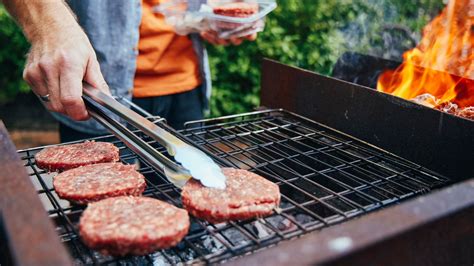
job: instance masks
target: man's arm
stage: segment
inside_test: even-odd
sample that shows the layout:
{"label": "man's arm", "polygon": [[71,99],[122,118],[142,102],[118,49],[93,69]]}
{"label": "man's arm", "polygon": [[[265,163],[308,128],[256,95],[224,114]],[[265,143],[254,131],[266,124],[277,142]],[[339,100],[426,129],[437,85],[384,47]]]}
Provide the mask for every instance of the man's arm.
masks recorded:
{"label": "man's arm", "polygon": [[86,35],[76,21],[72,13],[64,2],[60,0],[1,0],[7,9],[17,21],[31,45],[23,75],[24,79],[38,96],[49,96],[50,101],[44,104],[49,110],[66,114],[76,120],[83,120],[89,118],[82,97],[82,84],[83,80],[95,87],[108,92],[108,88],[100,71],[100,67],[93,49]]}

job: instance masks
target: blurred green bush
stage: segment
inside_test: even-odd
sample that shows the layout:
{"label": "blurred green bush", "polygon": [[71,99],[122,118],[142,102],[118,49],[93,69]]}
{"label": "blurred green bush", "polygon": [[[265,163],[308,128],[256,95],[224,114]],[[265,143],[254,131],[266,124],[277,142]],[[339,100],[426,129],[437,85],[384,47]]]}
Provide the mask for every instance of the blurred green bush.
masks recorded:
{"label": "blurred green bush", "polygon": [[[247,42],[238,47],[224,47],[208,46],[214,87],[213,96],[211,100],[211,116],[218,116],[249,111],[259,105],[259,89],[261,58],[267,57],[289,64],[316,71],[323,74],[330,74],[333,65],[341,54],[347,50],[354,50],[386,57],[391,57],[386,52],[387,40],[383,38],[381,32],[386,24],[401,25],[409,31],[413,39],[420,38],[417,34],[430,18],[438,13],[443,4],[441,0],[418,0],[414,1],[396,0],[357,0],[330,0],[326,1],[304,0],[277,0],[279,7],[267,17],[265,31],[261,33],[256,42]],[[28,45],[18,28],[0,5],[0,68],[0,103],[10,99],[19,92],[28,91],[27,87],[21,79],[22,70]]]}
{"label": "blurred green bush", "polygon": [[[372,54],[382,57],[391,57],[386,51],[391,44],[389,38],[383,39],[381,31],[385,30],[386,25],[400,25],[412,34],[408,37],[419,38],[420,29],[434,16],[438,13],[443,6],[442,0],[418,0],[414,1],[396,0],[355,0],[332,0],[326,1],[304,0],[279,0],[277,9],[267,17],[265,31],[259,34],[257,41],[250,43],[246,43],[238,47],[218,47],[208,46],[214,86],[213,96],[211,102],[211,116],[218,116],[249,111],[259,105],[259,87],[261,60],[266,57],[280,61],[284,63],[308,69],[327,75],[331,73],[332,67],[343,52],[349,50]],[[412,47],[400,47],[404,50]]]}
{"label": "blurred green bush", "polygon": [[0,5],[0,72],[0,103],[3,103],[14,98],[19,92],[28,92],[29,88],[22,79],[22,73],[24,65],[25,57],[29,47],[28,43],[20,30],[1,4]]}

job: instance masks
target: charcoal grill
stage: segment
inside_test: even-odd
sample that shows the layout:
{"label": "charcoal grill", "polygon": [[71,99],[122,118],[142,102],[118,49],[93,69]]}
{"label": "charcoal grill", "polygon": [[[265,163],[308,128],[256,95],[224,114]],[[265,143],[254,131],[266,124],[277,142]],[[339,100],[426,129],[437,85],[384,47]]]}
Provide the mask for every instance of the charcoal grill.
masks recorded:
{"label": "charcoal grill", "polygon": [[[468,252],[474,243],[474,231],[472,224],[474,209],[474,181],[467,176],[445,176],[330,127],[280,107],[270,95],[274,92],[280,97],[282,87],[305,84],[308,90],[317,90],[319,86],[311,86],[309,79],[299,79],[299,75],[315,78],[316,74],[284,66],[275,62],[265,61],[262,104],[268,107],[254,112],[187,123],[185,129],[178,133],[182,139],[201,148],[223,166],[237,167],[255,172],[279,185],[282,195],[282,203],[272,216],[248,221],[232,222],[214,225],[193,218],[190,232],[178,246],[146,256],[119,258],[104,256],[83,246],[77,231],[77,224],[83,208],[59,199],[52,187],[52,175],[38,168],[33,158],[43,147],[17,151],[18,155],[12,155],[13,148],[6,138],[6,132],[3,128],[0,135],[4,141],[1,148],[0,169],[5,174],[0,177],[3,183],[2,200],[0,251],[6,254],[2,262],[60,264],[72,262],[76,264],[121,264],[233,263],[252,264],[324,263],[338,264],[350,261],[366,264],[414,263],[419,255],[429,255],[435,263],[472,261],[474,256]],[[136,164],[145,177],[148,185],[144,195],[160,199],[181,207],[180,190],[171,184],[161,172],[155,169],[113,136],[105,136],[94,140],[111,142],[120,148],[121,162]],[[268,79],[269,70],[298,72],[290,77],[280,76],[287,81]],[[161,152],[166,152],[163,147],[139,131],[134,132]],[[31,187],[31,180],[48,216],[54,223],[53,231]],[[402,254],[407,252],[413,256],[377,256],[391,251],[393,247]],[[423,243],[427,248],[412,249],[414,239],[431,241]],[[31,245],[43,246],[45,252],[31,252]],[[170,131],[162,119],[148,118]],[[299,100],[299,95],[287,95],[284,102],[289,99]],[[441,236],[429,234],[430,230],[439,230]],[[436,253],[440,250],[445,252],[441,259]],[[15,160],[19,156],[23,165]],[[39,224],[34,229],[30,223]],[[30,179],[22,179],[23,173]]]}

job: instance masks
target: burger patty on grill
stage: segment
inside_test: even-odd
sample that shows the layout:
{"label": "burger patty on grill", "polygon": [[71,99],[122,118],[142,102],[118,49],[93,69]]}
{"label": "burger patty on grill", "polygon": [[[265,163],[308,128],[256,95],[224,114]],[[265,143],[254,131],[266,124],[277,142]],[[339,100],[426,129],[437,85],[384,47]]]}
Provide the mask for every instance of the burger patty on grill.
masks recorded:
{"label": "burger patty on grill", "polygon": [[158,249],[168,248],[177,245],[184,237],[187,233],[190,225],[188,213],[186,211],[159,200],[147,197],[137,197],[124,196],[106,199],[90,204],[83,213],[80,219],[79,231],[83,242],[89,247],[99,251],[104,254],[117,256],[134,255],[144,255],[152,252]]}
{"label": "burger patty on grill", "polygon": [[85,204],[106,198],[127,195],[140,196],[145,189],[146,185],[144,176],[134,169],[134,165],[125,165],[121,163],[100,163],[91,165],[83,166],[65,171],[59,174],[53,178],[53,185],[57,194],[60,198],[65,199],[78,204]]}
{"label": "burger patty on grill", "polygon": [[223,190],[205,187],[198,181],[193,179],[189,180],[183,188],[182,193],[182,202],[186,209],[194,216],[208,221],[213,223],[217,223],[232,220],[242,220],[270,215],[275,207],[278,207],[280,200],[279,186],[254,173],[245,170],[229,168],[222,168],[223,172],[226,177],[226,188]]}
{"label": "burger patty on grill", "polygon": [[48,147],[44,149],[35,155],[36,163],[38,167],[51,171],[63,171],[81,166],[105,162],[114,162],[119,160],[119,149],[112,144],[104,142],[87,141],[82,143]]}

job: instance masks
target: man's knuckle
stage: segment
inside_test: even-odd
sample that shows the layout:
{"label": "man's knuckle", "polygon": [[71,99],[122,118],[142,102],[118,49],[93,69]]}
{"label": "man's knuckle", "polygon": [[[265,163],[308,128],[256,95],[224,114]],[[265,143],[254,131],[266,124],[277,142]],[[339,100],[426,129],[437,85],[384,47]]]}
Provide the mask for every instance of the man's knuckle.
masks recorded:
{"label": "man's knuckle", "polygon": [[76,120],[83,121],[88,119],[88,117],[87,113],[83,112],[80,113],[74,116],[75,121]]}
{"label": "man's knuckle", "polygon": [[44,59],[38,63],[38,69],[42,71],[44,73],[48,73],[52,71],[54,67],[54,65],[50,60]]}
{"label": "man's knuckle", "polygon": [[36,68],[36,64],[32,63],[30,64],[28,64],[25,66],[24,73],[25,74],[33,72]]}
{"label": "man's knuckle", "polygon": [[73,63],[72,57],[66,51],[62,50],[58,51],[55,57],[57,61],[60,65],[64,67],[68,67],[72,65]]}
{"label": "man's knuckle", "polygon": [[38,68],[37,67],[33,65],[28,65],[23,72],[23,79],[29,83],[29,84],[33,84],[34,83],[39,82],[39,78],[40,76],[38,72]]}
{"label": "man's knuckle", "polygon": [[80,97],[66,96],[61,96],[60,100],[62,105],[65,106],[76,106],[76,105],[80,104],[81,100]]}
{"label": "man's knuckle", "polygon": [[60,50],[56,56],[56,59],[61,66],[67,68],[71,69],[72,68],[76,68],[83,63],[79,56],[76,55],[72,53],[62,50],[61,52]]}
{"label": "man's knuckle", "polygon": [[31,73],[27,70],[29,69],[24,68],[26,69],[23,72],[23,78],[27,83],[31,83]]}

